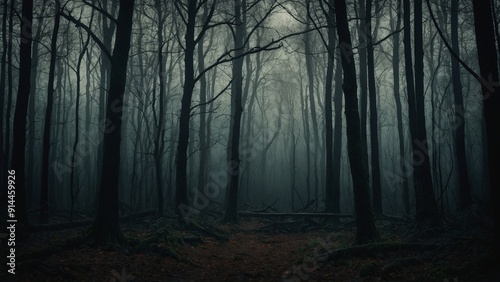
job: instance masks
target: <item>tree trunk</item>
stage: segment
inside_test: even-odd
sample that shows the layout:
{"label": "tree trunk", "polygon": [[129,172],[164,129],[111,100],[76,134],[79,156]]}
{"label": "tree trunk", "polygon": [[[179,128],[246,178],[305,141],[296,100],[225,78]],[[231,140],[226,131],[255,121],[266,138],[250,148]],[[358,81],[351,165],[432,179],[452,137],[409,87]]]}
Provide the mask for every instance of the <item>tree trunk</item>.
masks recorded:
{"label": "tree trunk", "polygon": [[360,125],[358,109],[357,92],[355,63],[352,51],[352,45],[347,18],[346,4],[344,0],[337,0],[335,3],[335,9],[337,29],[340,47],[343,52],[341,57],[344,76],[343,81],[343,90],[346,104],[345,109],[346,122],[347,126],[348,154],[350,163],[353,185],[353,189],[355,205],[357,232],[355,242],[361,244],[373,241],[379,240],[379,236],[374,223],[373,215],[371,209],[369,191],[369,182],[367,169],[363,164],[363,156]]}
{"label": "tree trunk", "polygon": [[419,160],[413,160],[414,178],[414,184],[416,203],[416,219],[419,224],[429,223],[434,224],[438,223],[437,205],[434,197],[428,154],[427,143],[425,129],[425,112],[423,108],[423,57],[422,34],[422,2],[418,0],[415,3],[416,12],[415,17],[415,47],[419,49],[415,51],[415,78],[412,66],[413,64],[411,44],[410,0],[404,0],[404,35],[405,57],[405,66],[407,85],[409,115],[410,133],[412,141],[413,158],[417,157]]}
{"label": "tree trunk", "polygon": [[[314,177],[314,197],[317,198],[318,196],[318,170],[316,167],[318,163],[317,159],[318,157],[318,151],[320,144],[318,129],[318,125],[316,111],[316,105],[314,97],[314,58],[312,53],[313,51],[311,45],[312,44],[311,39],[310,33],[306,32],[304,35],[305,51],[306,68],[308,80],[308,93],[310,110],[311,116],[312,128],[314,139],[314,145],[313,166],[315,169],[313,169]],[[308,16],[306,23],[306,30],[310,29],[310,16]],[[309,15],[309,9],[310,1],[307,1],[307,12]],[[308,151],[308,155],[312,152]]]}
{"label": "tree trunk", "polygon": [[[1,189],[0,194],[0,198],[3,200],[7,200],[3,197],[7,195],[7,178],[6,169],[9,165],[8,160],[6,159],[7,149],[4,148],[4,126],[4,101],[5,95],[1,94],[0,97],[0,150],[0,179],[2,182],[0,185]],[[5,0],[3,5],[2,22],[2,49],[0,65],[0,92],[5,93],[6,81],[6,71],[7,63],[6,61],[8,45],[7,36],[7,20],[8,2],[9,1]],[[9,128],[7,125],[7,131]]]}
{"label": "tree trunk", "polygon": [[[242,96],[243,86],[243,77],[242,73],[244,58],[240,57],[233,62],[232,71],[232,75],[233,81],[231,87],[231,93],[233,106],[234,110],[231,124],[232,128],[231,133],[230,148],[230,153],[228,167],[229,182],[227,187],[226,208],[223,220],[224,222],[237,223],[238,221],[237,209],[238,205],[238,191],[240,168],[239,150],[242,112],[243,112]],[[236,31],[234,37],[235,56],[240,56],[243,52],[246,29],[246,22],[242,21],[242,14],[246,9],[246,1],[235,0],[235,26]]]}
{"label": "tree trunk", "polygon": [[[328,55],[327,70],[325,82],[325,115],[326,137],[325,143],[326,145],[326,177],[325,184],[326,182],[325,193],[325,212],[335,212],[333,207],[337,206],[338,196],[336,199],[337,190],[340,188],[334,184],[333,147],[333,123],[332,100],[332,94],[334,63],[334,56],[336,41],[336,37],[334,25],[334,12],[331,7],[328,12]],[[331,0],[329,4],[333,4]],[[340,170],[340,167],[336,168]]]}
{"label": "tree trunk", "polygon": [[439,216],[435,197],[433,187],[432,175],[430,169],[430,163],[428,151],[428,144],[427,140],[424,95],[425,90],[424,85],[423,37],[423,30],[422,0],[414,0],[414,13],[415,17],[414,24],[414,29],[415,61],[414,65],[415,73],[415,99],[416,121],[417,137],[413,138],[414,152],[419,151],[421,156],[420,164],[418,166],[421,172],[419,176],[415,181],[415,186],[421,197],[416,196],[417,210],[416,217],[418,222],[423,223],[428,223],[435,225],[439,225]]}
{"label": "tree trunk", "polygon": [[[460,208],[464,209],[468,208],[471,204],[472,199],[471,194],[471,190],[468,172],[465,143],[465,117],[463,114],[464,106],[462,90],[462,84],[460,74],[460,68],[458,60],[453,56],[451,56],[452,70],[453,96],[455,105],[455,121],[456,125],[455,138],[456,155],[458,164],[458,169],[460,189]],[[457,56],[460,56],[458,32],[458,17],[459,1],[451,1],[451,39],[452,47]]]}
{"label": "tree trunk", "polygon": [[[51,133],[52,112],[54,97],[54,87],[55,69],[57,53],[57,41],[60,23],[60,15],[59,10],[60,8],[57,1],[55,1],[55,18],[51,41],[51,50],[48,81],[47,98],[47,105],[45,115],[43,136],[42,155],[42,161],[41,165],[42,171],[42,176],[40,198],[40,209],[41,207],[40,220],[41,223],[47,223],[49,219],[49,204],[48,200],[49,190],[49,153],[51,145],[50,137]],[[72,161],[71,165],[73,171],[74,165]]]}
{"label": "tree trunk", "polygon": [[[401,179],[403,189],[402,198],[406,215],[410,215],[410,209],[409,188],[406,167],[405,162],[406,156],[404,143],[405,141],[403,127],[402,105],[400,95],[400,77],[399,73],[400,55],[400,34],[396,32],[393,38],[393,56],[392,60],[393,72],[393,82],[394,80],[393,89],[396,106],[396,111],[397,125],[399,144],[399,164],[400,168],[399,175]],[[399,30],[401,27],[401,0],[398,0],[398,7],[397,9],[398,13],[396,26],[394,30]]]}
{"label": "tree trunk", "polygon": [[491,8],[491,1],[474,1],[473,5],[477,47],[479,64],[481,77],[483,81],[482,86],[484,113],[486,127],[488,158],[488,163],[490,178],[490,188],[492,208],[492,213],[494,221],[494,230],[492,238],[493,247],[492,250],[498,256],[500,256],[500,225],[500,173],[500,164],[498,160],[500,159],[500,149],[497,144],[500,144],[500,124],[498,123],[497,114],[500,107],[500,91],[499,80],[498,59],[495,47],[495,41]]}
{"label": "tree trunk", "polygon": [[383,213],[382,204],[382,195],[380,175],[379,145],[378,128],[378,121],[377,104],[376,99],[377,97],[375,79],[374,54],[374,49],[371,24],[372,2],[374,0],[367,0],[366,9],[366,35],[368,40],[367,51],[367,60],[369,84],[370,110],[370,132],[371,154],[372,176],[373,210],[376,215],[380,215]]}
{"label": "tree trunk", "polygon": [[16,174],[16,216],[19,223],[24,224],[28,224],[26,203],[25,178],[25,158],[26,136],[26,126],[28,103],[30,92],[31,62],[32,34],[33,4],[33,0],[26,0],[22,2],[22,15],[23,21],[21,22],[20,29],[21,38],[20,43],[20,55],[19,80],[13,128],[13,137],[15,141],[13,147],[13,153],[12,167]]}
{"label": "tree trunk", "polygon": [[184,85],[181,103],[181,107],[179,129],[179,135],[177,147],[176,172],[176,185],[175,206],[176,214],[181,218],[185,216],[185,210],[188,209],[187,186],[187,153],[189,142],[189,131],[192,97],[195,84],[194,77],[194,64],[195,32],[197,5],[197,1],[189,0],[187,6],[187,21],[185,37],[184,64]]}
{"label": "tree trunk", "polygon": [[119,215],[118,195],[119,189],[119,177],[121,137],[122,110],[124,93],[127,74],[127,64],[129,56],[130,43],[134,6],[134,0],[120,0],[119,14],[117,20],[116,28],[115,44],[111,61],[110,86],[107,99],[106,114],[107,121],[103,143],[103,160],[101,176],[101,183],[97,210],[91,231],[91,236],[93,236],[94,244],[103,245],[112,245],[124,243],[124,238],[121,232],[118,219]]}

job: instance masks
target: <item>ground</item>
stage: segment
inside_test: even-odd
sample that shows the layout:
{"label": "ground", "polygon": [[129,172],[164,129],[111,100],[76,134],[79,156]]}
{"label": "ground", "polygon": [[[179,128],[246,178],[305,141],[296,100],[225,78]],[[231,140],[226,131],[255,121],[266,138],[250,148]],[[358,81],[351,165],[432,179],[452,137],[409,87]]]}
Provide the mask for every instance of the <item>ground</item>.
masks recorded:
{"label": "ground", "polygon": [[[16,281],[500,281],[500,275],[484,256],[487,250],[487,235],[481,228],[465,229],[458,224],[454,230],[421,232],[417,230],[411,222],[399,222],[391,220],[378,220],[377,224],[384,242],[371,245],[368,250],[349,248],[355,237],[354,223],[348,220],[341,223],[327,224],[318,220],[312,226],[309,219],[287,219],[279,221],[266,219],[242,219],[239,225],[212,225],[213,230],[224,236],[225,240],[196,231],[162,231],[171,223],[166,219],[148,217],[123,224],[122,228],[128,239],[143,240],[162,232],[167,232],[170,238],[156,242],[156,248],[144,248],[138,251],[130,247],[112,250],[89,247],[75,247],[58,249],[70,238],[82,233],[85,227],[49,232],[39,232],[31,235],[17,246]],[[171,252],[158,252],[158,246],[171,244]],[[0,281],[8,281],[9,276],[1,276]],[[409,240],[422,245],[409,245]],[[2,274],[7,271],[2,263]],[[454,226],[452,221],[447,226]]]}

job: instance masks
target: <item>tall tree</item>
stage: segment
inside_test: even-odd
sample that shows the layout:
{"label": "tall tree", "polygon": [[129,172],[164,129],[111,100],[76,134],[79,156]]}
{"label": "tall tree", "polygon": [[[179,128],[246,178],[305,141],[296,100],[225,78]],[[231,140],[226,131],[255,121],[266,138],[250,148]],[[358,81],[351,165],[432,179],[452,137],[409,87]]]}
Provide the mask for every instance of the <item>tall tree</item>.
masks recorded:
{"label": "tall tree", "polygon": [[[456,156],[458,164],[458,168],[460,191],[460,207],[463,209],[468,208],[471,204],[472,197],[467,164],[465,141],[465,121],[463,120],[464,116],[461,116],[464,108],[462,85],[459,62],[453,55],[451,55],[453,92],[456,122],[458,122],[454,137],[455,139],[455,144]],[[451,16],[450,20],[451,30],[451,38],[452,48],[457,56],[460,57],[458,26],[459,1],[451,1]]]}
{"label": "tall tree", "polygon": [[356,76],[355,63],[352,50],[352,44],[347,17],[346,0],[337,0],[335,3],[335,10],[338,38],[341,47],[343,51],[341,58],[343,71],[344,75],[343,80],[343,89],[345,100],[345,111],[347,130],[347,141],[348,153],[352,177],[357,229],[355,242],[358,244],[379,240],[378,232],[375,226],[370,202],[369,189],[369,182],[367,169],[363,163],[363,154],[358,106]]}
{"label": "tall tree", "polygon": [[498,160],[500,159],[500,149],[497,144],[500,144],[500,124],[498,123],[497,114],[500,107],[500,91],[498,63],[497,53],[495,47],[495,39],[491,7],[491,1],[474,1],[473,6],[477,48],[482,86],[484,114],[486,128],[488,157],[488,163],[490,179],[490,188],[492,207],[492,213],[494,221],[494,230],[492,238],[493,248],[493,252],[498,256],[500,256],[500,217],[500,173],[500,164]]}
{"label": "tall tree", "polygon": [[[393,73],[393,89],[396,106],[396,113],[399,147],[399,159],[400,173],[403,189],[402,197],[406,215],[410,215],[410,209],[409,188],[405,162],[405,143],[403,127],[403,123],[402,106],[400,94],[400,76],[399,72],[400,56],[400,36],[399,32],[396,32],[393,37],[393,55],[392,59]],[[401,0],[397,0],[397,21],[393,30],[397,30],[401,29]],[[393,21],[393,17],[391,15],[391,25]]]}
{"label": "tall tree", "polygon": [[130,42],[132,28],[134,5],[134,0],[120,0],[119,13],[116,23],[116,29],[115,42],[112,56],[110,57],[111,65],[109,91],[107,96],[106,117],[107,122],[103,141],[103,160],[97,210],[91,229],[91,235],[94,244],[103,245],[110,245],[119,244],[124,242],[124,238],[119,225],[119,207],[118,197],[120,172],[119,174],[120,160],[121,137],[122,121],[122,110],[127,74],[127,65],[129,56]]}
{"label": "tall tree", "polygon": [[375,76],[374,55],[374,47],[372,35],[372,6],[373,0],[367,0],[366,5],[366,23],[367,49],[368,84],[369,88],[370,108],[370,134],[371,152],[372,180],[373,206],[374,213],[379,215],[383,213],[382,206],[382,195],[380,173],[379,146],[378,126],[377,99]]}
{"label": "tall tree", "polygon": [[242,99],[243,83],[243,76],[242,72],[244,59],[241,55],[243,54],[245,42],[246,24],[242,19],[242,15],[247,9],[245,0],[235,0],[234,4],[235,20],[234,45],[235,53],[239,58],[233,61],[232,72],[231,98],[232,108],[231,131],[229,153],[230,153],[228,167],[229,182],[227,187],[226,208],[223,220],[224,222],[238,223],[237,209],[238,205],[238,191],[239,185],[240,163],[239,151],[241,124],[241,120],[243,109]]}
{"label": "tall tree", "polygon": [[[0,61],[0,92],[3,93],[0,97],[0,162],[0,180],[3,182],[0,184],[2,196],[6,193],[6,191],[4,188],[7,181],[3,178],[6,174],[4,168],[9,165],[3,162],[6,162],[4,148],[4,136],[3,132],[4,124],[4,101],[5,97],[6,77],[7,62],[6,61],[8,45],[7,36],[7,25],[8,5],[8,1],[6,0],[3,5],[2,20],[2,51]],[[2,197],[2,201],[4,198]]]}
{"label": "tall tree", "polygon": [[48,199],[49,191],[49,153],[51,145],[50,138],[51,134],[52,112],[54,96],[54,85],[55,71],[57,52],[57,42],[60,23],[60,4],[58,0],[55,0],[54,11],[55,16],[54,21],[54,25],[51,38],[51,50],[48,82],[47,99],[47,103],[45,115],[43,136],[42,153],[42,161],[41,165],[42,169],[42,176],[40,198],[40,208],[41,206],[40,221],[43,223],[47,223],[49,219],[49,203]]}
{"label": "tall tree", "polygon": [[15,171],[16,175],[16,216],[19,223],[24,224],[28,224],[26,201],[25,172],[26,126],[28,103],[30,92],[31,62],[32,34],[33,6],[33,0],[22,1],[22,20],[20,26],[20,50],[19,73],[19,80],[13,128],[13,137],[15,141],[13,147],[13,153],[12,167]]}
{"label": "tall tree", "polygon": [[[312,127],[311,129],[313,133],[314,141],[313,167],[317,167],[318,161],[317,161],[320,143],[316,110],[316,104],[314,96],[314,86],[315,82],[314,77],[314,63],[313,50],[312,46],[313,42],[311,42],[312,38],[310,32],[305,32],[304,35],[306,69],[308,80],[308,91],[309,105],[311,117]],[[316,199],[319,193],[318,188],[319,184],[318,173],[318,169],[313,169],[314,177],[314,195]],[[306,31],[310,29],[311,20],[310,11],[310,1],[306,1],[307,16],[306,23]],[[309,150],[307,153],[310,154]]]}
{"label": "tall tree", "polygon": [[[158,118],[157,116],[154,144],[154,155],[156,182],[158,206],[158,215],[163,216],[164,196],[164,192],[162,176],[163,172],[162,166],[162,162],[164,151],[165,119],[165,80],[166,76],[165,71],[165,61],[163,53],[163,48],[165,44],[163,37],[164,24],[166,20],[166,15],[165,8],[161,1],[157,0],[155,2],[155,7],[158,19],[157,37],[158,51],[159,75],[159,97],[158,101],[159,105]],[[157,97],[153,97],[154,101]]]}
{"label": "tall tree", "polygon": [[[326,148],[326,163],[325,212],[339,212],[338,208],[339,206],[339,194],[340,188],[338,183],[334,183],[334,169],[335,171],[333,160],[333,120],[332,103],[333,81],[334,64],[335,60],[334,56],[336,40],[333,4],[330,0],[327,17],[328,31],[328,45],[327,43],[328,55],[327,70],[325,82],[325,110],[326,142],[325,140]],[[339,166],[336,170],[340,170]]]}
{"label": "tall tree", "polygon": [[411,40],[410,0],[403,0],[404,16],[404,30],[405,62],[406,79],[408,99],[410,131],[413,153],[417,159],[413,159],[414,179],[414,184],[416,203],[416,219],[419,224],[437,224],[439,219],[436,200],[434,195],[431,175],[425,124],[424,93],[423,43],[422,26],[422,1],[418,0],[414,1],[415,17],[414,23],[415,45],[415,71],[413,67]]}

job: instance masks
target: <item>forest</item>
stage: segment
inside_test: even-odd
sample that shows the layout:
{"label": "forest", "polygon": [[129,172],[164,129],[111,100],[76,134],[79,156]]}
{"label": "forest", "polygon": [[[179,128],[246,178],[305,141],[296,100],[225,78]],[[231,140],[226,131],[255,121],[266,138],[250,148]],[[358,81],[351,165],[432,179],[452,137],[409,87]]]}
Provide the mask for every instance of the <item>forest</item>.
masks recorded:
{"label": "forest", "polygon": [[0,0],[0,115],[1,281],[500,281],[500,120],[495,112],[500,110],[500,1],[418,0]]}

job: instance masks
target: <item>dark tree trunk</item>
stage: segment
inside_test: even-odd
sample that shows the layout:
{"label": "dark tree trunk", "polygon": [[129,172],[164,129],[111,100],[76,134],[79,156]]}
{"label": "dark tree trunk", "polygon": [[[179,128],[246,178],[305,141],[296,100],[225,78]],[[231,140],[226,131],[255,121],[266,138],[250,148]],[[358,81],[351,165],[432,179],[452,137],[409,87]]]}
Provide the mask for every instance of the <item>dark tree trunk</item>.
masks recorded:
{"label": "dark tree trunk", "polygon": [[[198,189],[201,193],[205,184],[207,172],[208,150],[207,146],[209,145],[206,134],[207,128],[207,117],[206,112],[207,108],[205,104],[207,100],[207,79],[204,74],[200,79],[200,116],[199,131],[200,153],[199,158],[198,181]],[[203,42],[204,38],[203,37],[197,47],[198,64],[198,68],[200,72],[205,69],[205,58]],[[202,21],[205,22],[208,16],[208,9],[205,5],[202,17]]]}
{"label": "dark tree trunk", "polygon": [[481,77],[483,81],[482,86],[484,113],[486,127],[488,158],[488,163],[490,179],[490,185],[492,208],[492,213],[494,221],[494,230],[492,238],[493,242],[493,252],[500,257],[500,174],[498,173],[500,170],[500,149],[497,144],[500,144],[500,125],[498,122],[497,115],[500,108],[500,87],[498,83],[499,79],[498,59],[495,47],[495,41],[491,7],[491,1],[474,1],[473,4],[475,28],[479,64]]}
{"label": "dark tree trunk", "polygon": [[382,204],[382,195],[380,175],[379,154],[378,120],[377,105],[376,98],[377,98],[375,78],[374,55],[374,46],[372,40],[371,14],[372,12],[372,0],[367,0],[366,9],[366,35],[368,40],[367,51],[367,60],[369,84],[370,112],[370,132],[371,154],[372,177],[373,209],[375,214],[379,215],[383,213]]}
{"label": "dark tree trunk", "polygon": [[179,135],[177,147],[176,172],[176,184],[175,207],[176,213],[180,218],[185,216],[185,210],[188,209],[187,186],[187,151],[189,143],[189,131],[192,97],[195,84],[194,77],[194,51],[196,43],[195,42],[195,30],[197,6],[197,1],[189,0],[187,6],[187,21],[185,37],[184,64],[184,83],[183,94],[181,102],[181,107],[179,127]]}
{"label": "dark tree trunk", "polygon": [[[238,189],[240,169],[239,148],[240,142],[241,120],[243,109],[242,99],[243,83],[243,77],[242,73],[244,58],[240,57],[233,62],[232,71],[232,75],[233,81],[231,87],[232,102],[234,110],[231,124],[232,128],[231,133],[230,148],[230,153],[228,167],[229,182],[227,187],[226,206],[223,222],[238,223],[237,209],[238,205]],[[243,52],[246,27],[246,22],[242,21],[242,11],[246,11],[246,1],[235,0],[235,29],[234,40],[235,56],[241,56]]]}
{"label": "dark tree trunk", "polygon": [[[0,179],[2,182],[0,185],[1,189],[0,193],[0,199],[5,200],[4,196],[6,196],[7,181],[5,177],[6,175],[5,168],[9,166],[8,161],[5,159],[6,155],[7,149],[4,148],[4,116],[4,100],[5,96],[3,93],[0,97],[0,163]],[[8,45],[7,36],[7,22],[8,0],[4,1],[2,17],[2,49],[0,65],[0,92],[5,93],[6,83],[6,69],[7,63],[6,61]],[[8,131],[8,125],[7,128]]]}
{"label": "dark tree trunk", "polygon": [[358,107],[356,77],[355,63],[352,51],[352,45],[347,18],[346,4],[344,0],[337,0],[335,3],[335,9],[337,30],[340,47],[343,52],[341,57],[344,76],[343,81],[343,90],[345,98],[345,112],[347,128],[347,146],[353,184],[353,189],[355,206],[357,233],[355,242],[361,244],[373,241],[379,240],[379,236],[374,223],[373,215],[371,209],[369,191],[369,182],[367,169],[363,164],[363,154]]}
{"label": "dark tree trunk", "polygon": [[[316,111],[316,105],[314,97],[314,60],[310,33],[306,32],[304,35],[305,51],[306,68],[308,80],[308,94],[311,117],[313,135],[314,137],[314,148],[313,163],[313,167],[316,168],[318,162],[317,160],[320,143],[318,129],[318,125]],[[314,177],[314,197],[317,198],[319,193],[318,188],[319,183],[318,178],[318,169],[313,169]],[[307,21],[306,30],[310,29],[310,16],[308,16]],[[309,9],[310,1],[307,1],[307,12],[309,15]],[[308,151],[308,155],[312,152]]]}
{"label": "dark tree trunk", "polygon": [[417,0],[415,2],[415,76],[414,77],[411,42],[410,0],[404,0],[404,34],[405,56],[405,66],[407,85],[410,132],[412,141],[414,178],[414,184],[416,203],[416,219],[419,224],[437,224],[438,220],[437,206],[433,191],[432,180],[431,176],[425,127],[425,112],[423,106],[423,56],[422,33],[422,2]]}
{"label": "dark tree trunk", "polygon": [[[98,119],[99,129],[97,134],[104,134],[100,136],[99,140],[103,140],[103,136],[105,133],[105,119],[106,99],[110,84],[110,59],[101,51],[100,80],[99,108]],[[105,15],[101,15],[101,27],[104,47],[111,51],[113,34],[115,27],[115,23],[111,22]],[[103,160],[103,149],[104,145],[103,142],[99,142],[98,146],[96,166],[96,188],[101,180],[101,176]],[[117,1],[113,0],[112,3],[111,14],[115,13]],[[108,9],[108,0],[102,0],[102,6]],[[95,188],[96,198],[99,198],[99,190]]]}
{"label": "dark tree trunk", "polygon": [[[165,63],[163,55],[163,48],[164,42],[163,35],[164,23],[166,19],[162,5],[162,1],[157,0],[155,4],[158,18],[158,27],[157,31],[158,43],[159,80],[159,107],[157,127],[156,129],[154,147],[154,154],[155,170],[157,194],[158,206],[158,217],[163,215],[164,202],[162,172],[163,174],[162,161],[162,157],[164,153],[164,143],[165,121],[165,104],[164,100],[165,96],[165,82],[164,80],[166,75],[165,70]],[[156,100],[156,97],[152,98]]]}
{"label": "dark tree trunk", "polygon": [[[400,168],[399,175],[401,179],[403,190],[402,197],[406,215],[410,215],[410,209],[409,188],[405,160],[406,158],[404,141],[405,142],[403,127],[402,105],[400,95],[400,77],[399,73],[400,55],[400,35],[398,32],[394,34],[393,47],[393,56],[392,60],[393,70],[393,82],[394,80],[393,89],[396,106],[396,112],[399,146],[399,164]],[[401,0],[398,0],[398,9],[397,7],[398,15],[395,30],[399,30],[401,27]]]}
{"label": "dark tree trunk", "polygon": [[113,245],[123,243],[124,237],[120,230],[119,221],[119,205],[118,205],[120,154],[121,140],[122,110],[124,93],[127,74],[127,64],[129,56],[130,43],[134,6],[134,0],[120,0],[119,14],[117,20],[116,28],[115,44],[111,61],[110,86],[107,99],[106,114],[106,125],[103,143],[103,160],[101,176],[101,184],[96,215],[91,230],[91,235],[95,245]]}
{"label": "dark tree trunk", "polygon": [[[328,47],[327,45],[328,53],[327,72],[325,82],[325,107],[326,145],[326,167],[325,208],[325,212],[333,213],[337,211],[333,210],[338,206],[338,202],[339,198],[336,196],[340,187],[334,183],[334,175],[333,152],[333,117],[332,106],[333,78],[334,64],[335,60],[334,55],[336,44],[336,37],[334,25],[334,13],[333,8],[330,8],[328,12]],[[329,4],[333,4],[331,0]],[[339,166],[336,170],[340,170]]]}
{"label": "dark tree trunk", "polygon": [[42,4],[41,13],[42,16],[37,20],[37,31],[33,41],[32,52],[31,84],[28,111],[29,124],[28,129],[26,160],[26,171],[27,179],[26,177],[27,197],[28,200],[27,205],[29,206],[33,204],[35,187],[38,183],[39,176],[35,169],[34,162],[35,164],[35,134],[36,124],[35,120],[36,110],[35,100],[37,93],[37,83],[38,67],[40,63],[39,56],[41,34],[43,30],[44,17],[47,0],[43,0]]}
{"label": "dark tree trunk", "polygon": [[33,0],[26,0],[22,2],[22,15],[23,21],[21,22],[20,29],[21,38],[20,43],[20,54],[19,81],[13,128],[13,137],[15,141],[13,147],[13,153],[12,167],[16,173],[16,216],[19,223],[24,224],[28,224],[26,203],[25,178],[25,158],[26,136],[26,126],[28,103],[30,92],[31,62],[32,34],[33,4]]}
{"label": "dark tree trunk", "polygon": [[415,61],[414,65],[415,73],[415,96],[416,120],[417,137],[413,139],[414,151],[419,151],[421,156],[420,165],[418,166],[421,171],[420,176],[415,182],[415,186],[421,197],[416,196],[417,209],[416,216],[417,221],[421,223],[429,223],[435,225],[439,224],[439,216],[433,188],[433,184],[428,151],[428,146],[426,128],[426,123],[424,99],[425,86],[424,85],[424,73],[423,26],[422,9],[423,5],[422,0],[414,0],[414,14],[415,18],[414,23],[414,29]]}
{"label": "dark tree trunk", "polygon": [[[455,105],[455,121],[456,125],[455,140],[456,154],[458,165],[458,169],[460,189],[460,207],[463,209],[468,208],[471,204],[472,199],[471,196],[471,190],[468,172],[465,143],[465,122],[463,113],[464,106],[462,90],[462,84],[460,74],[460,68],[458,60],[453,56],[451,56],[452,70],[453,93]],[[451,26],[451,39],[452,47],[457,56],[460,56],[459,50],[458,17],[459,1],[451,1],[451,18],[450,22]]]}
{"label": "dark tree trunk", "polygon": [[[41,210],[40,217],[40,222],[47,223],[49,219],[49,166],[49,155],[51,144],[50,136],[51,134],[52,112],[54,97],[54,87],[55,69],[57,54],[57,41],[60,23],[60,19],[59,6],[57,1],[55,1],[55,17],[51,40],[51,51],[48,82],[47,97],[47,105],[45,114],[42,149],[42,161],[41,165],[42,171],[42,176],[40,196],[40,206]],[[73,162],[71,164],[72,169],[73,171]]]}
{"label": "dark tree trunk", "polygon": [[360,113],[361,135],[363,154],[363,164],[365,165],[369,178],[368,155],[367,126],[368,97],[368,83],[367,60],[366,23],[366,19],[365,0],[359,0],[359,8],[358,15],[360,19],[358,29],[358,34],[359,44],[360,48],[358,49],[359,55],[359,60],[360,102]]}
{"label": "dark tree trunk", "polygon": [[[79,55],[76,68],[76,76],[77,80],[76,91],[75,116],[75,136],[72,148],[71,163],[70,186],[70,199],[71,203],[70,214],[70,221],[73,221],[74,209],[75,205],[78,198],[79,190],[79,179],[78,175],[75,180],[75,170],[78,157],[78,163],[82,162],[82,156],[78,155],[77,148],[79,142],[80,134],[79,130],[80,128],[80,108],[81,88],[80,84],[81,78],[81,65],[89,44],[90,40],[90,34],[87,34],[87,37],[85,41],[82,40],[83,47]],[[93,18],[93,13],[91,16],[91,23]],[[87,83],[87,92],[89,87]],[[76,192],[75,189],[75,182],[76,184]]]}

